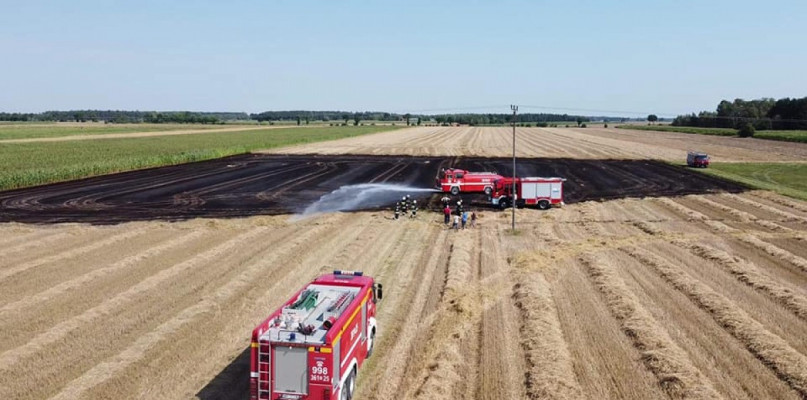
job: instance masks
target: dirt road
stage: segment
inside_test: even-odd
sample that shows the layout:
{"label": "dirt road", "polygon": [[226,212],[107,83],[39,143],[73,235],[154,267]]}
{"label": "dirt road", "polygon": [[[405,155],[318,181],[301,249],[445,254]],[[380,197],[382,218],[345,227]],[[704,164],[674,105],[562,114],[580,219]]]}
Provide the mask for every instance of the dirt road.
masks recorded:
{"label": "dirt road", "polygon": [[[687,150],[695,149],[709,153],[713,160],[722,162],[775,161],[804,162],[807,158],[807,144],[665,132],[652,132],[621,129],[581,128],[516,128],[517,157],[536,157],[590,159],[657,159],[685,163]],[[316,144],[311,144],[270,150],[271,153],[366,154],[400,154],[420,156],[449,156],[472,155],[490,157],[506,157],[512,155],[512,129],[503,127],[418,127]]]}

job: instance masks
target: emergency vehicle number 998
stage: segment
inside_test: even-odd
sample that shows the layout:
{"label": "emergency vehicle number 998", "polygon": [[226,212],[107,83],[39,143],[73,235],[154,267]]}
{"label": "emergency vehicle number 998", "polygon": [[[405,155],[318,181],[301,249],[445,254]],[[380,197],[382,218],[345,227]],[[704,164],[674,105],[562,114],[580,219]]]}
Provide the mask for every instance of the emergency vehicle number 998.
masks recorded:
{"label": "emergency vehicle number 998", "polygon": [[310,380],[316,382],[329,382],[328,369],[327,367],[321,367],[315,366],[311,368],[311,375]]}

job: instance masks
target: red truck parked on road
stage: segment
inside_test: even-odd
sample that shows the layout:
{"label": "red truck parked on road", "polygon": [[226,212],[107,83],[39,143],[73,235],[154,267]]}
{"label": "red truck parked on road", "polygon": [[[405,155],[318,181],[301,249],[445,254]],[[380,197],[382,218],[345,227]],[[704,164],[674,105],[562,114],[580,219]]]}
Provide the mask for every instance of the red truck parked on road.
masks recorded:
{"label": "red truck parked on road", "polygon": [[502,176],[491,172],[471,172],[461,169],[449,168],[441,171],[436,183],[436,186],[440,187],[441,191],[446,193],[450,193],[455,196],[461,193],[484,193],[490,196],[493,191],[494,180],[503,178]]}
{"label": "red truck parked on road", "polygon": [[365,359],[371,356],[377,330],[376,313],[376,304],[383,296],[382,286],[360,272],[344,271],[335,271],[311,282],[253,330],[251,348],[250,399],[256,400],[350,400],[353,396],[358,371]]}
{"label": "red truck parked on road", "polygon": [[[563,183],[566,179],[554,177],[549,178],[537,177],[526,177],[522,178],[505,178],[497,179],[494,183],[494,190],[491,196],[491,200],[492,204],[503,209],[512,206],[515,198],[515,203],[517,207],[523,207],[528,205],[532,205],[536,206],[540,209],[547,209],[554,205],[563,205]],[[516,196],[512,195],[513,183],[515,179]]]}

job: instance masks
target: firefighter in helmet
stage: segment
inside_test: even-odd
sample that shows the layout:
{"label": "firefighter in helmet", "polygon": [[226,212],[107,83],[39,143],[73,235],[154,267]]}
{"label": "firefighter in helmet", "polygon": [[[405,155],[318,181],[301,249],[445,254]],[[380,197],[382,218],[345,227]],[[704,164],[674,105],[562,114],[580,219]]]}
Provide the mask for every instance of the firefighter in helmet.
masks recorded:
{"label": "firefighter in helmet", "polygon": [[411,213],[410,218],[416,218],[417,211],[418,209],[417,200],[413,200],[412,203],[411,209]]}

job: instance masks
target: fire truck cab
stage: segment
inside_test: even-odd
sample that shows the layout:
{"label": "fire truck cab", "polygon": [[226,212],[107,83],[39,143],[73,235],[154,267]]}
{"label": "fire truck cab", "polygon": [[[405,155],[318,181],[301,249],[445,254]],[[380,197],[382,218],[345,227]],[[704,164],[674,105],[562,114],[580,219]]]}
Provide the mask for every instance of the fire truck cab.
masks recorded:
{"label": "fire truck cab", "polygon": [[[527,206],[537,206],[537,208],[544,210],[554,206],[561,206],[564,204],[563,199],[563,186],[564,178],[552,177],[535,177],[513,178],[500,178],[495,181],[493,194],[491,196],[491,201],[493,205],[503,209],[510,207],[514,204],[519,208]],[[516,190],[515,196],[512,194],[514,183]]]}
{"label": "fire truck cab", "polygon": [[334,273],[321,276],[307,285],[253,330],[251,348],[250,399],[258,400],[349,400],[353,397],[357,374],[363,363],[372,353],[377,330],[376,313],[376,304],[383,296],[383,286],[358,271],[334,271]]}
{"label": "fire truck cab", "polygon": [[494,181],[503,177],[493,172],[470,172],[466,170],[453,168],[441,170],[435,185],[440,188],[443,193],[450,193],[456,196],[462,192],[469,193],[484,193],[489,196],[492,194]]}

